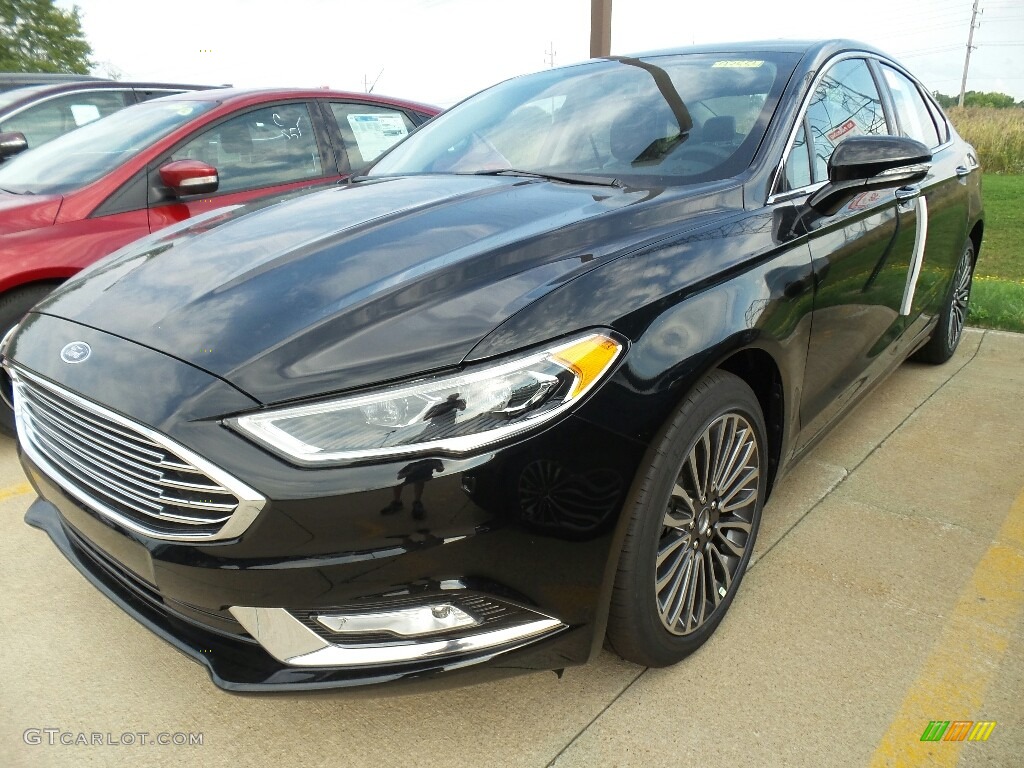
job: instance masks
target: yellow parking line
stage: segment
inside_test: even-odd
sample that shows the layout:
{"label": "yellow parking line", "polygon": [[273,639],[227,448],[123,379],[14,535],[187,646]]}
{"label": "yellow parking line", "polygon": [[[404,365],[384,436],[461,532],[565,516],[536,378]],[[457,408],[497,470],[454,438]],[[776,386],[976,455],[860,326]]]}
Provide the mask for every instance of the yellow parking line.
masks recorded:
{"label": "yellow parking line", "polygon": [[[983,709],[984,694],[999,666],[1024,607],[1024,493],[1023,489],[1012,506],[996,539],[982,557],[961,593],[937,643],[907,694],[897,715],[875,752],[870,765],[874,768],[884,766],[955,766],[964,742],[954,741],[922,742],[921,737],[930,721],[972,720],[976,717],[988,719]],[[984,749],[984,743],[973,743],[971,749]]]}
{"label": "yellow parking line", "polygon": [[32,486],[26,482],[18,485],[0,489],[0,501],[10,498],[31,493],[33,492]]}

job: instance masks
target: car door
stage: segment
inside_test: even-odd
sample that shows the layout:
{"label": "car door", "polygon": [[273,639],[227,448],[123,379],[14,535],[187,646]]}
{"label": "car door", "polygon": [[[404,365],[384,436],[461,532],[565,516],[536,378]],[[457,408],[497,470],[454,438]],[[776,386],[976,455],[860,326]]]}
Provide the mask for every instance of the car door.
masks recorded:
{"label": "car door", "polygon": [[351,172],[358,172],[364,169],[385,151],[412,131],[417,123],[412,117],[404,111],[396,108],[362,102],[351,102],[331,100],[326,102],[327,123],[335,145],[340,148],[338,161],[341,168]]}
{"label": "car door", "polygon": [[[892,346],[906,328],[901,308],[914,250],[918,217],[914,192],[884,190],[859,194],[832,216],[820,216],[807,209],[806,225],[809,232],[815,279],[814,309],[801,402],[802,433],[797,448],[806,443],[838,416],[853,399],[890,366],[894,354]],[[883,105],[882,92],[866,59],[854,56],[834,61],[815,82],[789,155],[784,179],[799,192],[816,190],[827,181],[828,161],[837,144],[849,137],[859,135],[886,135],[891,129]]]}
{"label": "car door", "polygon": [[[308,101],[292,101],[249,108],[203,128],[149,167],[149,221],[151,232],[213,208],[247,202],[253,199],[339,179],[338,167],[327,150],[327,142],[319,116]],[[159,168],[167,162],[186,159],[199,160],[217,168],[220,182],[216,193],[176,198],[160,181]]]}
{"label": "car door", "polygon": [[922,142],[933,151],[932,163],[926,178],[912,187],[898,192],[904,199],[900,210],[914,208],[921,237],[908,278],[901,310],[907,327],[897,349],[908,353],[941,308],[967,236],[969,196],[966,184],[968,174],[975,171],[977,164],[956,151],[949,128],[937,107],[928,103],[919,86],[907,74],[888,62],[878,61],[877,66],[889,98],[898,133]]}

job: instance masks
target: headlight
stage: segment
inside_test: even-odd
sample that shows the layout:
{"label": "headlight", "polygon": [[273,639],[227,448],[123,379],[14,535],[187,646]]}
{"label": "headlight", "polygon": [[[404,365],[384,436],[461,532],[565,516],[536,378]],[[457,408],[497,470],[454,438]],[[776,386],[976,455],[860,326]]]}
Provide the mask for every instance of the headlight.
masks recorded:
{"label": "headlight", "polygon": [[350,396],[310,405],[279,409],[229,420],[228,425],[298,464],[340,463],[430,453],[462,456],[536,427],[563,412],[582,397],[607,373],[622,350],[622,344],[604,334],[591,333],[536,353],[504,361],[466,374],[432,379],[362,395]]}

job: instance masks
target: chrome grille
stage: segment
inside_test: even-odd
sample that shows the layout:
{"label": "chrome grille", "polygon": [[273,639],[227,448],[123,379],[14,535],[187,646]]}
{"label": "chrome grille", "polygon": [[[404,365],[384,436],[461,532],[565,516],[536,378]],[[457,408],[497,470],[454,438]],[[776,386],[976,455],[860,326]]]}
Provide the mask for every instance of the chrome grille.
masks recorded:
{"label": "chrome grille", "polygon": [[106,409],[21,370],[12,371],[19,438],[28,455],[65,490],[94,511],[139,532],[162,539],[222,539],[240,534],[263,506],[264,498],[196,455],[159,434]]}

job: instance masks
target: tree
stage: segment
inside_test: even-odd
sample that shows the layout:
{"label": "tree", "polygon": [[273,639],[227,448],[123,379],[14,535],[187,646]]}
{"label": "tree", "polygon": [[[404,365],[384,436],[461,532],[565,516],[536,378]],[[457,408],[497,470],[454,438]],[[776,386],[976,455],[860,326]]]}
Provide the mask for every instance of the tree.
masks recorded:
{"label": "tree", "polygon": [[53,0],[0,0],[0,71],[19,72],[88,73],[91,65],[89,60],[92,50],[84,35],[79,10],[75,5],[69,12],[56,7]]}
{"label": "tree", "polygon": [[[970,90],[965,92],[964,103],[965,107],[983,107],[1006,108],[1020,107],[1024,106],[1024,102],[1017,103],[1012,96],[998,92],[982,92]],[[942,108],[946,109],[958,106],[958,97],[945,95],[937,91],[933,94]]]}

